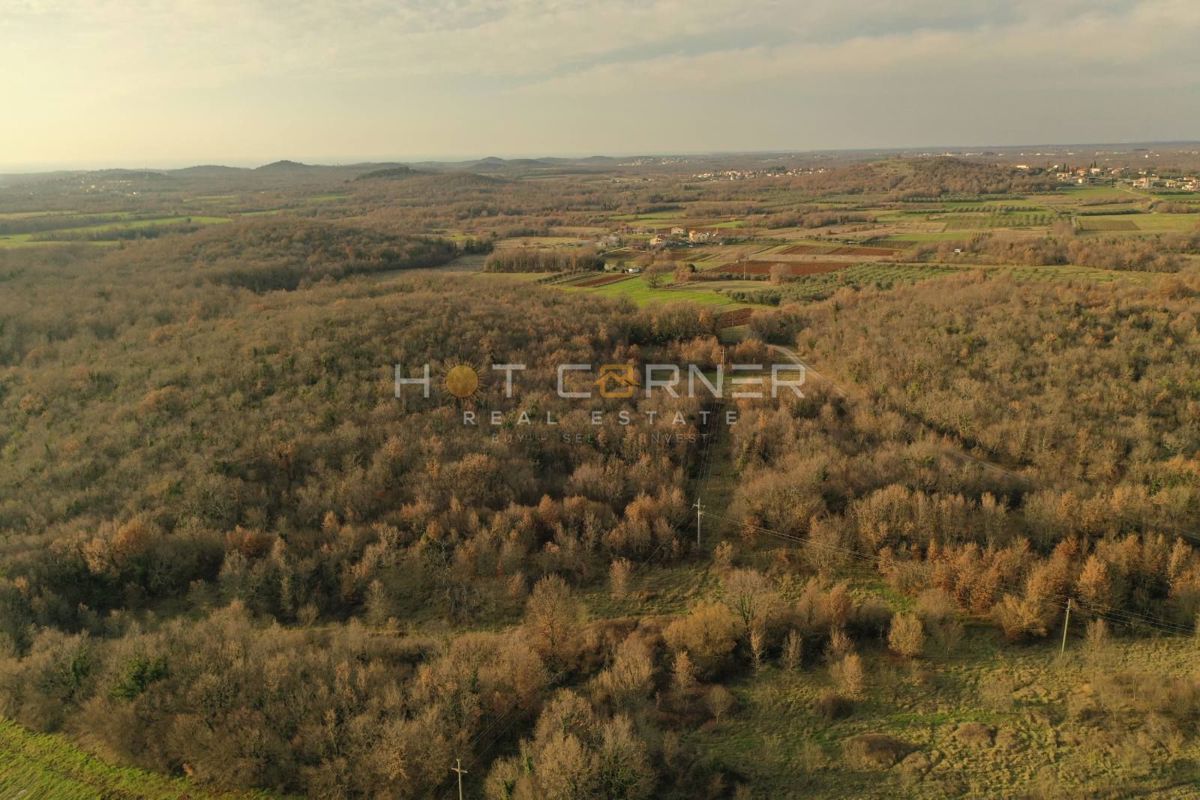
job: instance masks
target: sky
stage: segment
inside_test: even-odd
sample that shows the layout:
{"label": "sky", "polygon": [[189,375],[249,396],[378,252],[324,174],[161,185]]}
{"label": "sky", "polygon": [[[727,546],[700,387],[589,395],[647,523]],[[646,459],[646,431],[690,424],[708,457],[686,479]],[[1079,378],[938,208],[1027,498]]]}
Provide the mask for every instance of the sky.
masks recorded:
{"label": "sky", "polygon": [[629,154],[1200,140],[1200,3],[1195,0],[725,0],[182,0],[0,0],[0,169],[262,163],[283,158],[321,163],[497,156]]}

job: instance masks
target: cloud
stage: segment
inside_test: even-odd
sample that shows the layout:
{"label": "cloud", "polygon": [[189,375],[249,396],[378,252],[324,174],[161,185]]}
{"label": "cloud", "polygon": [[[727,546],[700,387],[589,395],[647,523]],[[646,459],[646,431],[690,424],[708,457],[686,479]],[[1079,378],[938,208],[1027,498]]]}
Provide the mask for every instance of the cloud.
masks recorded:
{"label": "cloud", "polygon": [[[1097,140],[1131,130],[1127,112],[1173,136],[1197,129],[1200,5],[1190,0],[936,0],[789,1],[575,0],[325,0],[284,4],[272,0],[11,0],[0,20],[0,88],[24,126],[0,132],[0,148],[27,157],[41,148],[69,145],[73,155],[95,146],[119,152],[121,137],[162,149],[165,136],[262,149],[284,134],[330,153],[349,146],[386,148],[399,138],[406,148],[427,153],[448,142],[483,153],[524,142],[524,151],[579,149],[618,135],[627,150],[754,145],[754,132],[718,115],[697,125],[685,117],[699,108],[735,109],[763,121],[762,146],[827,146],[848,139],[839,119],[862,136],[864,107],[910,116],[891,122],[895,130],[941,142],[946,135],[981,137],[1000,126],[1009,135],[1035,135],[1037,122],[1051,135],[1091,128]],[[1029,125],[1019,129],[1007,118],[1019,104]],[[328,120],[348,116],[340,133]],[[972,130],[961,117],[966,112],[979,122]],[[1053,118],[1069,108],[1071,124]]]}
{"label": "cloud", "polygon": [[978,72],[992,76],[1037,74],[1047,81],[1072,75],[1087,80],[1087,73],[1103,73],[1107,78],[1138,75],[1154,81],[1162,79],[1193,85],[1198,74],[1185,68],[1200,61],[1194,42],[1200,31],[1200,5],[1178,0],[1137,4],[1124,12],[1090,10],[1068,18],[1033,13],[998,25],[986,17],[967,27],[956,16],[954,28],[914,25],[907,30],[850,36],[832,41],[815,37],[772,46],[754,45],[695,54],[670,53],[638,61],[595,65],[586,69],[554,75],[522,87],[530,93],[569,94],[591,91],[619,93],[633,86],[652,85],[691,90],[741,86],[791,78],[801,83],[888,80],[899,74],[922,74],[933,81],[925,87],[951,86]]}

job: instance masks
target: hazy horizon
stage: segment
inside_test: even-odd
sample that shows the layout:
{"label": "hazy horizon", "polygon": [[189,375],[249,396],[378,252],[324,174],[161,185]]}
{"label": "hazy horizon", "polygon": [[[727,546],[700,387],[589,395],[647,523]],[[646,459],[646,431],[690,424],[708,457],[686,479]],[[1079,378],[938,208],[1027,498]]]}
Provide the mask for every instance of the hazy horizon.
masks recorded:
{"label": "hazy horizon", "polygon": [[890,153],[927,152],[935,154],[945,152],[951,153],[1011,151],[1039,148],[1122,148],[1200,146],[1200,139],[1158,139],[1116,142],[1031,142],[1012,144],[977,143],[961,144],[936,143],[898,147],[882,146],[847,148],[724,150],[681,152],[659,152],[499,153],[495,152],[468,154],[397,156],[265,156],[247,159],[183,159],[157,162],[37,164],[26,167],[11,168],[0,161],[0,174],[16,175],[63,171],[135,170],[142,169],[167,171],[203,167],[227,167],[241,169],[253,169],[283,161],[296,162],[304,166],[339,167],[366,164],[468,163],[488,158],[508,160],[529,159],[556,159],[579,160],[591,158],[625,159],[630,158],[715,158],[726,156],[800,156],[814,154]]}
{"label": "hazy horizon", "polygon": [[0,78],[14,123],[0,130],[0,168],[7,171],[116,165],[255,164],[273,160],[455,160],[480,155],[764,152],[931,147],[931,142],[988,142],[997,147],[1037,142],[1132,142],[1193,140],[1200,130],[1200,56],[1193,44],[1200,29],[1200,6],[1180,0],[1128,0],[961,4],[937,0],[859,5],[716,2],[696,9],[671,0],[593,6],[572,0],[506,2],[472,0],[450,7],[418,0],[403,3],[307,1],[283,14],[266,2],[154,0],[136,3],[23,0],[0,19]]}

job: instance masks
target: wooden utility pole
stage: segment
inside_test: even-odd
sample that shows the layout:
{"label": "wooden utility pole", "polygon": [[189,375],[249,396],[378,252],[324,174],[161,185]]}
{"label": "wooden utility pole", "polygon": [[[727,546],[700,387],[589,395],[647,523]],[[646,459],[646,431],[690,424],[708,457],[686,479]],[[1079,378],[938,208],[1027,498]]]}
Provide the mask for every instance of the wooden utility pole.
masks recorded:
{"label": "wooden utility pole", "polygon": [[1064,620],[1064,624],[1062,640],[1060,651],[1060,655],[1065,653],[1070,614],[1072,606],[1072,599],[1068,598]]}
{"label": "wooden utility pole", "polygon": [[701,520],[703,512],[702,505],[700,498],[698,497],[694,506],[697,512],[697,547],[700,548],[701,544]]}
{"label": "wooden utility pole", "polygon": [[461,768],[461,758],[456,758],[456,766],[450,769],[457,774],[458,792],[459,800],[463,800],[463,795],[462,776],[468,772],[468,771]]}

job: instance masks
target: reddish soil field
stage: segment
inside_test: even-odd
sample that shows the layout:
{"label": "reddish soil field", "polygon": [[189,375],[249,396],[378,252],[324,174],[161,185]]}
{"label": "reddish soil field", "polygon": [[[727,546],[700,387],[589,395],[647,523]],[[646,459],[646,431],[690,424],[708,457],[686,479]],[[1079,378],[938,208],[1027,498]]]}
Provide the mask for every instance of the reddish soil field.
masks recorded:
{"label": "reddish soil field", "polygon": [[826,255],[830,254],[832,247],[821,245],[814,245],[796,244],[782,250],[779,254],[788,255]]}
{"label": "reddish soil field", "polygon": [[[788,275],[799,276],[832,272],[852,266],[853,262],[839,261],[774,262],[768,261],[749,261],[745,267],[745,273],[749,275],[769,275],[772,268],[778,264],[786,268]],[[738,276],[744,272],[742,268],[735,265],[727,265],[713,272],[720,272],[727,275]]]}
{"label": "reddish soil field", "polygon": [[742,308],[720,314],[717,318],[717,326],[721,328],[729,327],[746,324],[750,319],[753,313],[753,309],[749,308]]}
{"label": "reddish soil field", "polygon": [[779,254],[786,255],[827,255],[850,256],[889,256],[895,254],[895,248],[883,246],[845,245],[811,245],[797,244],[783,249]]}
{"label": "reddish soil field", "polygon": [[894,254],[895,250],[889,247],[875,246],[856,246],[844,245],[836,248],[829,254],[843,256],[889,256]]}

